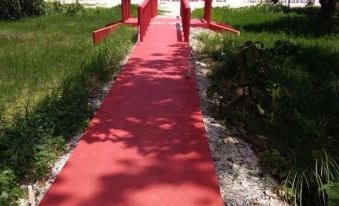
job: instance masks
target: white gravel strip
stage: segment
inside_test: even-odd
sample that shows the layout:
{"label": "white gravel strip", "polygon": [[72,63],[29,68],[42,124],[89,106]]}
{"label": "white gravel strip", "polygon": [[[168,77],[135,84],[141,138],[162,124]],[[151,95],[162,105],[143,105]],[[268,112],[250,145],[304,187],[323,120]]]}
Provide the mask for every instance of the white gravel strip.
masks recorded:
{"label": "white gravel strip", "polygon": [[207,98],[207,88],[210,83],[207,77],[209,70],[208,66],[199,56],[196,51],[196,46],[200,43],[194,38],[202,32],[207,32],[213,35],[211,31],[203,29],[197,29],[191,28],[191,45],[192,49],[191,60],[196,75],[198,88],[205,126],[208,135],[210,148],[212,153],[212,157],[215,164],[219,179],[219,183],[222,196],[226,205],[231,206],[256,205],[283,206],[289,205],[280,199],[273,192],[275,185],[274,181],[270,178],[264,176],[258,165],[258,159],[248,143],[244,142],[241,138],[237,137],[237,128],[232,128],[226,129],[224,125],[212,116],[211,108],[215,107],[216,103],[212,100]]}

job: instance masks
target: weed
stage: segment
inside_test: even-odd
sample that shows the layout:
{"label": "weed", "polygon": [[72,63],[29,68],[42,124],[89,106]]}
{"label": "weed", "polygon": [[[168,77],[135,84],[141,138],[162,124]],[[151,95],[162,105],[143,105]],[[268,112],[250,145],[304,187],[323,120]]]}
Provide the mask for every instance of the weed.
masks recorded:
{"label": "weed", "polygon": [[[208,90],[209,96],[220,97],[221,105],[218,116],[222,116],[229,124],[244,124],[249,135],[261,135],[267,137],[268,149],[261,154],[261,163],[269,174],[280,180],[283,185],[285,198],[297,205],[318,205],[335,201],[331,195],[335,187],[326,186],[332,184],[337,184],[339,176],[338,169],[339,154],[337,149],[339,145],[338,127],[339,123],[339,98],[338,87],[339,71],[338,50],[339,46],[335,29],[325,30],[317,28],[316,21],[311,21],[318,18],[319,9],[309,8],[287,9],[280,6],[261,5],[257,6],[236,9],[224,8],[217,8],[213,10],[213,18],[217,21],[229,23],[242,31],[240,38],[227,35],[204,36],[198,37],[206,44],[199,50],[214,61],[210,77],[211,85]],[[201,10],[193,11],[193,16],[201,16]]]}
{"label": "weed", "polygon": [[[87,126],[87,122],[91,118],[93,111],[89,99],[93,92],[109,80],[120,71],[120,63],[129,50],[135,39],[135,31],[127,27],[121,27],[99,46],[95,48],[91,45],[90,33],[93,29],[111,20],[111,9],[103,9],[98,13],[86,12],[73,17],[57,13],[27,20],[23,22],[0,22],[7,31],[5,39],[1,39],[0,56],[4,61],[0,62],[0,92],[4,91],[0,103],[0,205],[6,205],[15,204],[15,200],[23,194],[18,186],[20,182],[33,182],[47,175],[51,164],[64,150],[67,140]],[[45,31],[33,26],[40,21],[44,22],[46,26]],[[5,51],[9,48],[13,50]]]}

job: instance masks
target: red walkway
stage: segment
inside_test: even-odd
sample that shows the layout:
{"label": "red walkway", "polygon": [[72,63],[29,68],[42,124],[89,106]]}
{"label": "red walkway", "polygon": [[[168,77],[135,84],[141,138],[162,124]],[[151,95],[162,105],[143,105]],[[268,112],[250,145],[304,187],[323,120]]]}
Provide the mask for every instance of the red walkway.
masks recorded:
{"label": "red walkway", "polygon": [[110,91],[70,159],[43,200],[40,206],[219,206],[223,205],[215,172],[208,145],[194,79],[186,78],[188,59],[188,49],[186,43],[180,42],[181,36],[176,27],[176,20],[156,18],[148,30],[143,42],[136,46],[128,62],[111,91]]}

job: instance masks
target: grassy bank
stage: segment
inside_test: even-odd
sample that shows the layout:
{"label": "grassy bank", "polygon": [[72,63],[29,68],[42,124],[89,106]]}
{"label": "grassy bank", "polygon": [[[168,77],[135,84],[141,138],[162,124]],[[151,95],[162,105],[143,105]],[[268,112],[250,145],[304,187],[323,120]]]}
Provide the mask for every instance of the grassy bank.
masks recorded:
{"label": "grassy bank", "polygon": [[80,70],[80,66],[84,58],[92,52],[93,48],[91,38],[91,32],[109,22],[120,19],[120,7],[112,9],[100,9],[88,10],[84,13],[72,16],[59,13],[55,13],[35,18],[30,18],[19,21],[0,21],[0,92],[0,101],[5,110],[11,113],[18,110],[22,110],[27,103],[33,104],[58,87],[66,77]]}
{"label": "grassy bank", "polygon": [[31,182],[42,178],[47,175],[51,163],[62,153],[68,139],[85,127],[93,113],[93,109],[89,101],[90,97],[96,90],[120,71],[119,62],[125,57],[135,40],[135,31],[126,27],[121,28],[115,32],[99,47],[93,48],[91,36],[92,31],[110,22],[120,19],[120,7],[110,9],[87,9],[77,13],[70,14],[59,12],[52,12],[44,16],[11,22],[7,21],[0,22],[0,121],[0,205],[15,205],[15,200],[24,194],[18,186],[20,183]]}
{"label": "grassy bank", "polygon": [[[211,36],[204,35],[199,38],[204,44],[200,51],[212,62],[210,96],[219,97],[220,107],[216,115],[225,120],[226,125],[235,125],[245,131],[242,135],[258,150],[262,165],[268,173],[277,179],[282,184],[277,189],[278,193],[292,203],[300,205],[321,205],[325,203],[331,205],[338,205],[339,155],[338,151],[339,145],[339,59],[338,22],[335,21],[329,25],[320,21],[318,8],[305,8],[289,9],[281,6],[259,5],[259,6],[235,9],[227,8],[214,8],[213,13],[213,20],[230,24],[241,31],[240,37],[236,37],[228,34]],[[202,10],[198,9],[193,12],[193,17],[202,17]]]}

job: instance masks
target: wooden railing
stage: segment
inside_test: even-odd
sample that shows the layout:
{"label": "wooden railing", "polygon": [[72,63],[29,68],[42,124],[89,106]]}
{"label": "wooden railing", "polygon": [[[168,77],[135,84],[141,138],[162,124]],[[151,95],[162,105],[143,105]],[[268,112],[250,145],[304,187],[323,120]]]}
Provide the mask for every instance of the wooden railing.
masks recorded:
{"label": "wooden railing", "polygon": [[138,21],[140,28],[139,33],[140,37],[140,41],[142,42],[148,27],[150,23],[152,18],[153,18],[157,15],[158,9],[158,4],[157,0],[145,0],[139,5],[138,10]]}
{"label": "wooden railing", "polygon": [[191,13],[191,9],[189,4],[189,0],[180,0],[180,12],[182,23],[183,30],[184,36],[184,40],[185,42],[189,42],[190,27]]}

